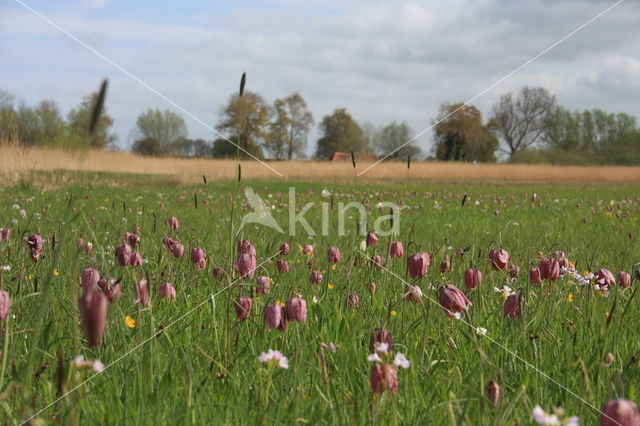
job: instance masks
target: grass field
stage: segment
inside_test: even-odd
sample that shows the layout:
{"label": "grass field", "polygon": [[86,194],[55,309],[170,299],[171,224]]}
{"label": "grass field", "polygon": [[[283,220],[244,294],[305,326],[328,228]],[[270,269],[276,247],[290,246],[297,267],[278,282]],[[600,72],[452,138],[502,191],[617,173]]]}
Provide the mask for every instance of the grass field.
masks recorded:
{"label": "grass field", "polygon": [[[295,183],[297,212],[308,202],[315,203],[304,216],[316,231],[327,221],[327,235],[309,236],[299,225],[293,237],[253,223],[238,231],[242,216],[250,210],[242,191],[248,184],[268,204],[276,221],[287,228],[290,181],[202,181],[200,175],[215,173],[192,168],[186,181],[201,184],[171,185],[141,176],[42,173],[0,190],[0,227],[11,228],[11,238],[0,243],[0,264],[11,267],[0,272],[1,286],[11,296],[11,312],[1,324],[0,417],[2,424],[95,424],[531,424],[536,404],[548,412],[558,406],[585,424],[597,424],[603,404],[614,397],[640,401],[640,315],[635,280],[630,287],[596,288],[594,282],[582,285],[568,274],[534,287],[529,279],[529,269],[562,249],[581,275],[604,268],[634,273],[640,260],[638,240],[639,195],[637,186],[595,186],[404,183]],[[89,348],[78,307],[84,268],[96,268],[102,276],[121,280],[120,302],[110,305],[101,345]],[[393,334],[393,351],[406,355],[411,366],[397,371],[398,392],[373,393],[370,385],[369,336],[380,326]],[[354,211],[347,213],[345,236],[338,233],[338,202],[363,201],[369,215],[366,231],[387,211],[376,207],[380,201],[402,205],[397,236],[380,236],[378,244],[363,248]],[[264,308],[301,294],[308,306],[306,323],[289,322],[286,332],[264,328]],[[439,303],[439,286],[450,282],[464,291],[473,305],[459,320],[446,315]],[[237,240],[248,239],[257,249],[256,277],[241,282],[233,271]],[[137,251],[144,260],[141,266],[120,266],[114,252],[136,225],[140,228]],[[510,252],[511,263],[522,269],[517,277],[492,269],[487,252],[500,247]],[[407,272],[407,258],[420,250],[433,254],[427,276],[411,279]],[[520,318],[503,316],[504,284],[524,299]],[[34,263],[25,239],[36,232],[44,238],[42,257]],[[288,370],[257,359],[270,348],[288,357]],[[245,322],[236,318],[236,299],[242,294],[252,297],[252,309]],[[483,273],[482,286],[466,291],[464,271],[473,266]],[[143,278],[149,282],[151,304],[136,304],[136,283]],[[176,260],[162,242],[166,236],[180,241],[185,247],[184,257]],[[199,270],[190,261],[190,251],[197,246],[207,253],[207,268]],[[500,385],[502,396],[494,407],[484,391],[492,379]],[[73,360],[79,355],[104,363],[101,375]],[[270,294],[256,294],[257,276],[272,278]],[[420,303],[403,300],[409,284],[422,288]],[[402,241],[405,253],[403,258],[387,256],[390,241]],[[169,282],[175,285],[176,300],[160,298],[160,285]],[[326,255],[330,246],[340,248],[341,260],[333,265]],[[438,265],[449,254],[453,269],[441,274]],[[323,272],[322,284],[310,284],[311,269]],[[91,254],[75,243],[79,237],[94,244]],[[288,259],[290,272],[278,273],[277,260]],[[360,297],[357,310],[345,302],[352,292]],[[277,254],[283,241],[292,247],[288,255]],[[166,220],[177,216],[180,228],[171,230]],[[619,181],[638,177],[637,168],[625,173]],[[314,245],[314,255],[301,253],[306,243]],[[145,165],[120,171],[146,173]],[[214,267],[226,271],[220,280],[213,276]],[[368,261],[381,254],[382,268]]]}

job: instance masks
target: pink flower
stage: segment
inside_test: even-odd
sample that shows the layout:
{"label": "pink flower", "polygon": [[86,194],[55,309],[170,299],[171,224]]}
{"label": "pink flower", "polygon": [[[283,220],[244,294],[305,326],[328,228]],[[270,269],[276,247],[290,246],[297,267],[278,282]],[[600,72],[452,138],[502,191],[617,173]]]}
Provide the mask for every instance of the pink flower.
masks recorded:
{"label": "pink flower", "polygon": [[359,298],[357,294],[355,293],[350,293],[347,298],[346,302],[347,306],[354,309],[358,309],[359,307]]}
{"label": "pink flower", "polygon": [[323,279],[323,277],[322,273],[318,270],[312,270],[310,276],[310,282],[313,284],[321,284]]}
{"label": "pink flower", "polygon": [[288,273],[289,271],[289,264],[287,260],[285,259],[279,259],[277,262],[277,268],[278,272],[283,273]]}
{"label": "pink flower", "polygon": [[139,304],[142,306],[146,307],[150,305],[150,300],[149,289],[148,284],[146,280],[142,279],[142,280],[138,281],[135,287],[136,299],[134,303]]}
{"label": "pink flower", "polygon": [[487,384],[486,391],[487,399],[490,401],[493,406],[497,405],[500,399],[501,395],[501,390],[499,385],[495,381],[491,381]]}
{"label": "pink flower", "polygon": [[331,247],[328,251],[328,256],[329,262],[333,263],[337,263],[340,262],[340,253],[339,249],[335,247]]}
{"label": "pink flower", "polygon": [[270,291],[270,281],[269,277],[265,276],[260,276],[262,277],[258,277],[256,282],[257,286],[256,292],[259,294],[268,294]]}
{"label": "pink flower", "polygon": [[465,286],[468,291],[481,286],[482,282],[482,272],[474,268],[470,268],[465,271]]}
{"label": "pink flower", "polygon": [[391,243],[390,249],[390,253],[391,257],[403,257],[404,255],[404,250],[402,242],[398,241],[395,241]]}
{"label": "pink flower", "polygon": [[255,247],[251,244],[249,240],[242,240],[237,243],[237,255],[246,254],[247,254],[255,258],[257,254]]}
{"label": "pink flower", "polygon": [[217,280],[221,280],[223,276],[223,271],[221,268],[217,267],[216,266],[213,270],[213,275]]}
{"label": "pink flower", "polygon": [[178,259],[182,258],[182,257],[184,253],[184,247],[181,243],[177,242],[171,247],[171,252],[174,258]]}
{"label": "pink flower", "polygon": [[307,316],[307,306],[306,302],[303,298],[299,297],[294,297],[287,302],[285,307],[286,313],[286,321],[295,321],[301,323],[305,323]]}
{"label": "pink flower", "polygon": [[128,242],[131,247],[134,248],[135,248],[140,239],[140,237],[138,235],[127,232],[125,234],[125,242]]}
{"label": "pink flower", "polygon": [[413,279],[422,277],[427,274],[430,263],[430,257],[427,253],[423,252],[418,252],[412,256],[408,257],[407,261],[410,277]]}
{"label": "pink flower", "polygon": [[373,263],[375,267],[380,268],[381,268],[383,263],[383,259],[381,255],[376,255],[373,259]]}
{"label": "pink flower", "polygon": [[171,299],[176,299],[176,291],[174,285],[171,283],[165,283],[160,286],[159,293],[162,298]]}
{"label": "pink flower", "polygon": [[10,238],[11,234],[11,230],[8,228],[3,228],[0,235],[0,241],[8,241]]}
{"label": "pink flower", "polygon": [[266,307],[264,311],[264,323],[267,330],[270,331],[274,328],[278,328],[282,331],[286,331],[287,325],[284,311],[281,305],[276,303]]}
{"label": "pink flower", "polygon": [[86,268],[83,272],[82,277],[82,293],[85,294],[90,289],[95,288],[100,280],[100,275],[97,269],[90,268]]}
{"label": "pink flower", "polygon": [[235,305],[235,309],[237,317],[239,321],[245,321],[249,317],[252,307],[252,299],[247,296],[240,296],[236,301]]}
{"label": "pink flower", "polygon": [[308,255],[312,255],[314,252],[314,248],[312,245],[308,244],[303,247],[303,254]]}
{"label": "pink flower", "polygon": [[440,287],[439,292],[439,301],[444,310],[451,315],[455,313],[461,313],[468,310],[471,304],[471,303],[464,294],[464,293],[455,286],[451,284],[447,284]]}
{"label": "pink flower", "polygon": [[10,311],[11,300],[8,292],[4,290],[0,290],[0,320],[4,321],[7,318]]}
{"label": "pink flower", "polygon": [[451,256],[447,255],[446,255],[444,259],[441,261],[439,266],[440,268],[440,272],[444,274],[444,273],[451,272],[452,270],[452,263]]}
{"label": "pink flower", "polygon": [[372,281],[369,286],[370,291],[372,294],[376,293],[376,283]]}
{"label": "pink flower", "polygon": [[195,264],[196,265],[196,269],[201,270],[206,268],[206,255],[203,249],[201,248],[195,248],[195,247],[191,249],[190,258],[191,258],[191,262]]}
{"label": "pink flower", "polygon": [[609,400],[602,409],[602,414],[600,418],[600,426],[640,426],[640,413],[637,406],[634,402],[625,399]]}
{"label": "pink flower", "polygon": [[178,219],[174,216],[171,216],[168,221],[168,223],[171,229],[174,230],[178,229],[179,227],[179,223]]}
{"label": "pink flower", "polygon": [[368,232],[366,236],[366,245],[367,247],[376,245],[378,243],[378,239],[374,232]]}
{"label": "pink flower", "polygon": [[411,286],[410,285],[406,294],[405,292],[404,299],[404,300],[408,302],[412,302],[417,304],[421,303],[421,299],[423,296],[423,294],[419,286],[415,285]]}
{"label": "pink flower", "polygon": [[234,264],[236,270],[240,276],[241,279],[252,279],[254,275],[256,267],[256,258],[248,253],[240,254]]}
{"label": "pink flower", "polygon": [[397,371],[395,365],[391,364],[376,363],[372,367],[370,377],[370,384],[373,392],[380,393],[387,391],[394,393],[398,392]]}
{"label": "pink flower", "polygon": [[122,244],[116,248],[116,255],[118,262],[121,266],[127,266],[130,264],[130,260],[132,255],[132,251],[131,247],[127,244]]}
{"label": "pink flower", "polygon": [[504,304],[503,313],[505,317],[517,318],[521,318],[521,311],[522,297],[517,294],[510,294],[506,299]]}
{"label": "pink flower", "polygon": [[129,265],[134,266],[140,266],[142,263],[142,257],[140,253],[137,252],[132,254],[129,261]]}
{"label": "pink flower", "polygon": [[557,260],[552,259],[548,258],[544,258],[539,262],[540,278],[543,280],[549,279],[553,281],[556,281],[559,275],[559,265]]}
{"label": "pink flower", "polygon": [[120,283],[113,278],[101,278],[97,284],[98,286],[103,292],[108,299],[111,304],[119,302],[120,298]]}
{"label": "pink flower", "polygon": [[617,277],[619,285],[624,288],[629,287],[631,283],[631,276],[630,274],[625,272],[626,271],[620,271]]}
{"label": "pink flower", "polygon": [[79,302],[79,309],[84,330],[90,347],[96,347],[100,345],[106,322],[108,302],[107,298],[102,292],[95,289],[90,289],[87,293],[81,296]]}
{"label": "pink flower", "polygon": [[540,269],[538,268],[532,268],[529,273],[529,277],[530,281],[533,286],[537,286],[541,285],[542,282]]}
{"label": "pink flower", "polygon": [[280,254],[282,255],[286,255],[289,253],[290,249],[290,248],[289,244],[286,243],[282,243],[280,246]]}
{"label": "pink flower", "polygon": [[489,252],[489,259],[493,268],[499,271],[506,270],[510,259],[509,254],[506,250],[502,249],[494,249]]}
{"label": "pink flower", "polygon": [[31,254],[31,258],[33,262],[38,262],[43,252],[43,240],[40,234],[32,234],[28,239],[28,244],[30,248]]}

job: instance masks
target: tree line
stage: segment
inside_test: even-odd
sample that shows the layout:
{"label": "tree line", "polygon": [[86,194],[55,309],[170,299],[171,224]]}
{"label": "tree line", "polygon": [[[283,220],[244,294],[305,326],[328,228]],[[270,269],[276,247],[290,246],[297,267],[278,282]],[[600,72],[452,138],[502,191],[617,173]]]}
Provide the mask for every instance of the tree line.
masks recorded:
{"label": "tree line", "polygon": [[[441,161],[496,162],[499,153],[510,162],[565,164],[640,164],[640,129],[634,116],[623,113],[609,113],[598,109],[579,111],[572,111],[558,104],[554,95],[544,88],[524,87],[516,93],[504,93],[493,106],[487,121],[475,106],[462,103],[442,103],[437,116],[432,119],[433,146],[427,158]],[[297,92],[269,103],[258,93],[247,91],[241,96],[234,94],[219,109],[216,129],[222,136],[211,141],[189,138],[186,122],[180,115],[170,110],[149,109],[138,115],[133,133],[132,151],[144,155],[231,158],[236,156],[278,160],[306,158],[309,133],[316,122],[303,97]],[[64,118],[54,100],[44,100],[32,107],[14,102],[15,98],[7,92],[0,91],[0,141],[13,141],[26,146],[103,149],[113,147],[117,137],[111,131],[113,119],[104,108],[101,113],[95,133],[88,135],[87,126],[98,93],[90,93]],[[424,159],[425,155],[413,139],[413,131],[406,122],[392,122],[380,127],[368,122],[360,123],[344,108],[336,108],[332,113],[324,116],[318,124],[319,136],[315,143],[314,158],[329,159],[336,151],[367,153],[392,159]]]}

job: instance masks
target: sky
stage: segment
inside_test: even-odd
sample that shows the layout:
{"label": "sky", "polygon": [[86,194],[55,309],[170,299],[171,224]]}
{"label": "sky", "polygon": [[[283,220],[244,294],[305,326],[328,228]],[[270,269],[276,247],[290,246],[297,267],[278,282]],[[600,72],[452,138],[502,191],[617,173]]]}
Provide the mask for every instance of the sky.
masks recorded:
{"label": "sky", "polygon": [[[173,1],[123,0],[0,0],[0,88],[15,95],[17,100],[33,105],[43,99],[55,99],[64,114],[80,103],[85,95],[98,89],[102,78],[109,78],[108,113],[114,118],[119,148],[129,149],[137,116],[148,108],[172,109],[186,118],[190,137],[212,140],[219,136],[140,83],[29,11],[21,2],[34,9],[209,126],[216,127],[220,109],[238,89],[241,73],[247,71],[247,89],[260,93],[268,103],[297,91],[304,97],[317,123],[336,108],[345,107],[359,123],[385,124],[406,121],[417,135],[430,127],[443,102],[467,102],[616,2],[607,0],[552,0],[349,1],[239,0],[226,2],[207,0]],[[518,91],[523,86],[542,86],[555,94],[559,103],[571,109],[597,109],[640,115],[640,1],[625,0],[616,7],[472,102],[488,120],[492,106],[502,94]],[[416,140],[426,155],[432,150],[432,132],[428,130]],[[308,153],[312,155],[319,132],[316,125],[309,138]]]}

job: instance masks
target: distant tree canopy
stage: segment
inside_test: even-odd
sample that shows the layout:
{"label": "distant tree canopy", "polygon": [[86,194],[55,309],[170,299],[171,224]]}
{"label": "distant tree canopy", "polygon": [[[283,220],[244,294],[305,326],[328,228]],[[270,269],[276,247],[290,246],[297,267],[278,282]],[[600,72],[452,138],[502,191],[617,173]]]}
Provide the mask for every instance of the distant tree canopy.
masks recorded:
{"label": "distant tree canopy", "polygon": [[[269,134],[268,132],[271,110],[260,95],[246,90],[242,96],[236,95],[231,96],[227,104],[223,106],[220,112],[220,120],[217,125],[217,130],[227,135],[227,137],[242,148],[239,152],[240,157],[248,157],[248,153],[258,158],[263,158],[263,154],[261,146],[267,143]],[[234,146],[237,153],[238,148]]]}
{"label": "distant tree canopy", "polygon": [[556,164],[623,164],[627,165],[640,164],[640,130],[636,118],[624,113],[608,113],[599,109],[572,112],[563,107],[556,107],[547,116],[545,122],[545,129],[542,138],[543,145],[540,149],[523,151],[512,158],[512,162],[530,162]]}
{"label": "distant tree canopy", "polygon": [[345,108],[339,108],[334,110],[333,114],[325,116],[320,124],[320,128],[321,136],[318,140],[316,146],[316,158],[327,158],[337,151],[342,151],[369,152],[368,141],[362,129],[353,119],[351,115],[347,112]]}
{"label": "distant tree canopy", "polygon": [[483,124],[482,115],[478,109],[472,106],[461,103],[455,104],[442,104],[439,115],[434,122],[435,155],[437,159],[443,161],[461,161],[496,162],[495,152],[499,144],[496,134],[496,125],[494,121]]}
{"label": "distant tree canopy", "polygon": [[314,119],[312,114],[307,108],[306,103],[299,93],[296,92],[291,95],[283,99],[276,99],[272,108],[272,112],[273,120],[270,125],[269,130],[269,135],[265,145],[266,149],[276,159],[286,158],[291,160],[295,154],[299,158],[304,158],[307,144],[307,137],[312,125],[314,124]]}
{"label": "distant tree canopy", "polygon": [[117,139],[116,135],[109,132],[114,122],[113,118],[108,114],[106,105],[103,107],[92,136],[88,134],[92,114],[96,104],[98,96],[98,92],[94,92],[84,98],[82,102],[77,108],[73,109],[68,113],[67,118],[69,130],[72,134],[81,139],[83,145],[98,149],[104,149],[108,147]]}
{"label": "distant tree canopy", "polygon": [[22,103],[17,106],[14,105],[14,96],[5,91],[0,91],[0,142],[11,142],[26,146],[43,147],[52,147],[70,149],[104,148],[111,142],[115,140],[115,135],[109,132],[113,124],[113,119],[107,114],[106,109],[102,111],[96,130],[92,138],[88,138],[89,117],[93,109],[93,101],[95,94],[87,95],[79,107],[70,111],[65,121],[56,102],[52,100],[43,100],[33,107],[28,106]]}
{"label": "distant tree canopy", "polygon": [[507,151],[511,157],[519,151],[523,150],[537,142],[545,130],[545,122],[547,115],[556,107],[556,98],[544,88],[535,88],[523,87],[514,99],[513,93],[503,94],[494,106],[492,119],[496,121],[498,134],[507,146]]}
{"label": "distant tree canopy", "polygon": [[420,156],[421,150],[414,141],[407,143],[413,136],[412,131],[407,123],[402,123],[392,122],[380,130],[376,146],[379,155],[392,159],[399,159],[406,160],[409,156],[415,160]]}
{"label": "distant tree canopy", "polygon": [[136,139],[132,147],[133,151],[142,155],[161,156],[171,155],[175,153],[176,147],[181,141],[187,137],[187,127],[185,121],[180,115],[169,110],[150,109],[138,116],[135,131]]}

